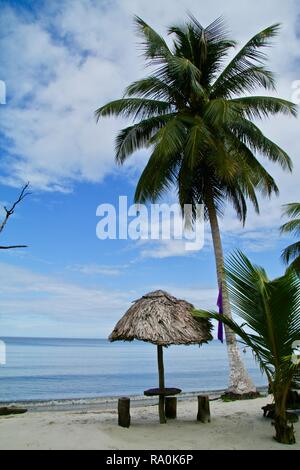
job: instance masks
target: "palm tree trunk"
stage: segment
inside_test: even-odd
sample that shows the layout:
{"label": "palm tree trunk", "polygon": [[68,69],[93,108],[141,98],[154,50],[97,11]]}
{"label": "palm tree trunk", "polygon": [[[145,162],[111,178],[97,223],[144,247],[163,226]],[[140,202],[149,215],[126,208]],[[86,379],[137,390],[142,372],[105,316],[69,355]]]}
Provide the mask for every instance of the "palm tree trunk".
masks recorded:
{"label": "palm tree trunk", "polygon": [[275,438],[278,442],[285,444],[293,444],[296,442],[295,437],[293,425],[289,425],[287,420],[286,405],[288,389],[283,390],[279,387],[274,393],[275,407],[275,413],[274,424],[276,433]]}
{"label": "palm tree trunk", "polygon": [[[256,392],[256,388],[248,374],[242,361],[240,355],[235,334],[230,330],[228,326],[224,326],[228,355],[230,372],[229,381],[229,385],[227,392],[232,394],[243,395]],[[222,288],[223,314],[230,318],[232,318],[230,305],[224,273],[224,260],[221,240],[217,214],[212,194],[211,197],[206,200],[206,205],[208,213],[212,235],[216,263],[217,277],[219,288]]]}

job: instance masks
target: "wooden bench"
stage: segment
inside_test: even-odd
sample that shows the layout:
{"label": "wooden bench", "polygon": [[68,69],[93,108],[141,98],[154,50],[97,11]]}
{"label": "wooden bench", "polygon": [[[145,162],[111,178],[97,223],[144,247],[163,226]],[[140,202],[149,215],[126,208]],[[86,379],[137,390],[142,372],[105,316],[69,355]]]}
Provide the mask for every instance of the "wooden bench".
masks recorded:
{"label": "wooden bench", "polygon": [[161,423],[166,423],[166,417],[173,419],[176,417],[176,410],[177,400],[175,401],[169,402],[167,406],[165,405],[166,401],[166,397],[171,397],[175,395],[180,394],[182,390],[177,388],[154,388],[143,391],[145,396],[159,396],[159,415]]}
{"label": "wooden bench", "polygon": [[[144,395],[150,397],[155,396],[159,396],[159,415],[161,423],[166,423],[166,418],[171,419],[175,419],[177,414],[177,398],[173,396],[181,393],[181,389],[175,388],[166,388],[162,389],[158,388],[152,388],[144,391]],[[130,414],[130,397],[123,397],[118,399],[118,425],[129,428],[131,419]],[[210,422],[210,418],[209,395],[198,395],[198,409],[197,420],[206,423]]]}

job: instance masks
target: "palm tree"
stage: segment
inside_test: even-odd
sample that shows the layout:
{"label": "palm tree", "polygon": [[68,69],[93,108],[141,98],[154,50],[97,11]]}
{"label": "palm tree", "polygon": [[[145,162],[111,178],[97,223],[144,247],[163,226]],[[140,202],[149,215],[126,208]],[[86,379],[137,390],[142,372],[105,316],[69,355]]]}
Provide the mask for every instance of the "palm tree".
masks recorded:
{"label": "palm tree", "polygon": [[[281,226],[281,233],[290,233],[300,236],[300,203],[290,203],[283,206],[283,214],[293,219]],[[282,258],[286,264],[289,264],[289,268],[295,270],[300,274],[300,240],[290,245],[282,251]]]}
{"label": "palm tree", "polygon": [[[252,265],[248,258],[240,252],[229,258],[226,271],[227,283],[233,310],[245,323],[241,326],[231,319],[222,315],[222,321],[236,333],[241,339],[242,343],[250,347],[253,351],[262,370],[266,373],[275,403],[275,420],[276,438],[280,443],[291,444],[295,442],[293,426],[288,424],[286,413],[286,403],[288,392],[292,384],[300,384],[300,360],[292,361],[293,350],[295,346],[295,342],[300,340],[300,281],[293,271],[287,271],[285,275],[272,281],[269,280],[263,268]],[[195,316],[219,319],[219,314],[211,312],[195,311]]]}
{"label": "palm tree", "polygon": [[[204,29],[194,17],[190,16],[186,24],[170,27],[168,32],[174,36],[173,47],[169,47],[163,38],[140,18],[135,18],[147,63],[154,70],[149,76],[133,83],[126,89],[124,97],[100,107],[96,112],[96,119],[113,115],[132,119],[134,123],[121,131],[116,139],[116,162],[121,165],[134,152],[143,148],[150,148],[150,157],[136,187],[135,202],[157,201],[171,186],[176,188],[181,206],[199,203],[204,204],[206,218],[210,222],[216,261],[218,284],[223,294],[223,313],[231,319],[231,313],[223,271],[224,261],[218,219],[222,214],[226,202],[231,202],[241,220],[245,222],[248,198],[258,212],[259,208],[255,193],[257,189],[267,195],[278,192],[277,185],[256,157],[258,153],[277,163],[284,169],[291,170],[292,164],[287,154],[260,131],[252,120],[280,113],[295,116],[296,110],[293,104],[282,99],[266,96],[242,96],[259,86],[274,90],[274,76],[263,64],[265,57],[263,50],[278,31],[278,25],[274,25],[257,34],[240,50],[227,66],[223,65],[229,53],[236,43],[228,38],[222,19],[217,20]],[[230,368],[229,391],[238,394],[253,392],[255,388],[248,375],[241,360],[235,337],[231,330],[225,327]]]}

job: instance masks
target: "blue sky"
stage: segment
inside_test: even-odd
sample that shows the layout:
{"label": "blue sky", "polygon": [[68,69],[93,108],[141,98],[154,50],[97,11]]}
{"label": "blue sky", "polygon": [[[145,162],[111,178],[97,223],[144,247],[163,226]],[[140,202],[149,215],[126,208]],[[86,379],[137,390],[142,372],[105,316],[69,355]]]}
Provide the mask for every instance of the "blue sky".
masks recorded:
{"label": "blue sky", "polygon": [[[106,120],[96,125],[93,114],[97,107],[109,100],[119,97],[127,84],[146,73],[138,50],[132,19],[133,14],[138,14],[162,33],[169,23],[180,20],[188,9],[205,25],[222,14],[226,19],[234,37],[241,43],[263,28],[279,20],[283,23],[281,35],[270,52],[270,66],[278,76],[278,94],[288,99],[293,99],[293,82],[300,79],[298,21],[300,8],[295,1],[246,1],[242,8],[237,0],[207,2],[187,0],[144,1],[124,0],[120,1],[65,0],[51,2],[1,1],[1,48],[0,79],[7,83],[7,105],[0,105],[1,125],[0,201],[2,205],[14,200],[23,182],[30,181],[33,193],[20,205],[1,236],[1,243],[27,243],[28,249],[0,253],[0,336],[40,336],[105,337],[133,300],[149,290],[163,288],[202,307],[215,307],[216,285],[214,260],[208,226],[206,230],[204,249],[195,253],[186,253],[178,243],[100,240],[96,236],[96,207],[103,202],[116,204],[119,195],[126,195],[132,200],[135,184],[147,157],[147,151],[134,155],[122,170],[114,165],[114,135],[125,123],[121,120]],[[229,207],[221,224],[226,254],[238,247],[244,250],[254,262],[264,265],[272,277],[284,271],[279,252],[291,240],[279,237],[280,213],[282,203],[299,200],[299,184],[300,168],[298,152],[299,121],[284,118],[262,123],[263,130],[288,151],[294,162],[294,175],[288,175],[268,163],[268,168],[275,177],[281,190],[280,197],[261,202],[261,215],[257,216],[250,210],[246,228],[242,228]]]}

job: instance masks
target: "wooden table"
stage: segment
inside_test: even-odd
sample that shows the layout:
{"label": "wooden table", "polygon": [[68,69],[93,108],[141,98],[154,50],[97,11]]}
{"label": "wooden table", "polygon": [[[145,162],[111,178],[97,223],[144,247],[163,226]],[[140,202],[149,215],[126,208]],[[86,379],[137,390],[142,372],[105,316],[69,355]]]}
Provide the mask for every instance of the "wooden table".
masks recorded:
{"label": "wooden table", "polygon": [[166,423],[165,410],[165,397],[168,396],[173,396],[179,394],[183,390],[176,388],[153,388],[144,391],[144,395],[147,396],[159,396],[159,412],[160,422],[162,423]]}

